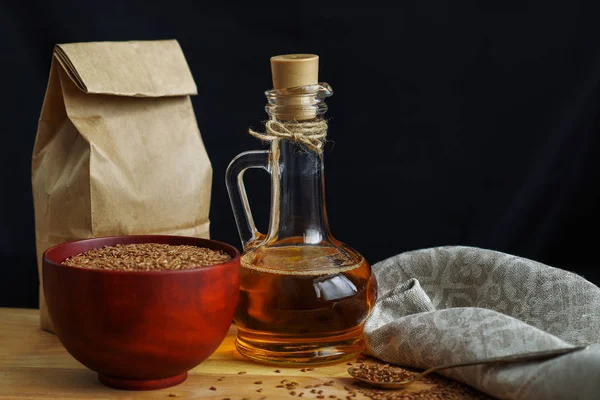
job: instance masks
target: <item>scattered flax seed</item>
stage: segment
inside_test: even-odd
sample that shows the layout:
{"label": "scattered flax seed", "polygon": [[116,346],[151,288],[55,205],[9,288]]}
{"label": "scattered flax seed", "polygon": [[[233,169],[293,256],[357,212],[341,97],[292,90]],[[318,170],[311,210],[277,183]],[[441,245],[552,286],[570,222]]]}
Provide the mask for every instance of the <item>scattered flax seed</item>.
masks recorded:
{"label": "scattered flax seed", "polygon": [[307,371],[306,368],[302,368],[301,371],[302,372],[306,372]]}
{"label": "scattered flax seed", "polygon": [[288,380],[287,379],[283,379],[283,380],[279,382],[282,384],[284,384],[288,382]]}
{"label": "scattered flax seed", "polygon": [[282,372],[278,369],[273,372],[277,373],[281,373]]}
{"label": "scattered flax seed", "polygon": [[157,271],[189,269],[222,263],[231,259],[231,256],[223,251],[188,245],[175,245],[151,243],[135,243],[122,245],[108,246],[87,251],[68,258],[61,263],[65,265],[84,268],[125,271]]}
{"label": "scattered flax seed", "polygon": [[313,389],[309,392],[313,393],[317,393],[316,389]]}
{"label": "scattered flax seed", "polygon": [[334,399],[338,397],[334,395],[330,395],[329,398],[330,398]]}
{"label": "scattered flax seed", "polygon": [[278,388],[283,388],[286,386],[282,385],[278,385],[274,387]]}
{"label": "scattered flax seed", "polygon": [[209,389],[213,391],[216,391],[217,389],[217,388],[213,386],[212,385]]}
{"label": "scattered flax seed", "polygon": [[177,397],[177,394],[170,393],[169,395],[168,393],[168,397]]}
{"label": "scattered flax seed", "polygon": [[304,393],[305,392],[300,392],[298,395],[298,397],[303,397]]}
{"label": "scattered flax seed", "polygon": [[246,372],[245,371],[241,371],[237,373],[240,375],[246,374]]}
{"label": "scattered flax seed", "polygon": [[296,392],[294,391],[292,391],[288,394],[292,395],[296,395]]}
{"label": "scattered flax seed", "polygon": [[315,397],[319,399],[323,399],[326,397],[323,395],[319,395]]}
{"label": "scattered flax seed", "polygon": [[325,383],[324,382],[324,386],[332,386],[334,385],[334,381],[329,381]]}
{"label": "scattered flax seed", "polygon": [[226,378],[223,377],[221,377],[216,380],[218,381],[222,381]]}
{"label": "scattered flax seed", "polygon": [[254,384],[261,384],[264,382],[260,381],[255,381]]}
{"label": "scattered flax seed", "polygon": [[308,389],[309,388],[313,388],[313,385],[307,385],[304,387]]}
{"label": "scattered flax seed", "polygon": [[264,390],[261,388],[256,390],[256,391],[260,393]]}

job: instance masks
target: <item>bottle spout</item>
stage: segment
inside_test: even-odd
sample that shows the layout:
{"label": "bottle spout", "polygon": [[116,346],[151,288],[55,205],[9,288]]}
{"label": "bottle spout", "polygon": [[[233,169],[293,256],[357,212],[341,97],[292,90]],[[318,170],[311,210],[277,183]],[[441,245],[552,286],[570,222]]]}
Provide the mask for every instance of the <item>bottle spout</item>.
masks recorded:
{"label": "bottle spout", "polygon": [[320,83],[318,78],[319,62],[319,56],[312,54],[287,54],[271,57],[271,67],[273,83],[273,89],[266,92],[269,103],[267,110],[271,116],[283,120],[295,120],[299,121],[313,119],[323,114],[327,110],[323,99],[332,95],[333,91],[327,83]]}

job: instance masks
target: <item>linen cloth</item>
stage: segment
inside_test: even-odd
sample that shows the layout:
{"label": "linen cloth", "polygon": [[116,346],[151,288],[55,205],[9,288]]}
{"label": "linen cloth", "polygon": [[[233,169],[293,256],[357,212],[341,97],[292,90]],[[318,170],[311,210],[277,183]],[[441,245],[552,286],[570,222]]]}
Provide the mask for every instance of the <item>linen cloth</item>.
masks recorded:
{"label": "linen cloth", "polygon": [[373,270],[378,282],[378,299],[365,325],[366,353],[389,363],[426,369],[437,365],[580,345],[591,345],[588,349],[544,361],[505,365],[474,366],[443,370],[441,374],[472,386],[494,397],[502,399],[600,399],[600,289],[592,283],[573,273],[512,255],[473,247],[449,246],[407,252],[375,264]]}

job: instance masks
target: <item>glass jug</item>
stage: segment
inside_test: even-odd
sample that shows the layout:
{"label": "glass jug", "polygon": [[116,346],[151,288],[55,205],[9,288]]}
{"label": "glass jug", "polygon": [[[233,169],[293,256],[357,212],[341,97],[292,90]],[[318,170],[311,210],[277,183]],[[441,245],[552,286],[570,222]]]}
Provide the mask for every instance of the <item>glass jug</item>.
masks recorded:
{"label": "glass jug", "polygon": [[[313,364],[340,361],[354,357],[363,350],[362,327],[376,299],[376,283],[369,264],[359,253],[333,237],[328,224],[324,192],[324,171],[321,139],[317,139],[315,147],[300,143],[293,134],[270,138],[268,131],[266,136],[270,141],[270,149],[265,151],[250,151],[239,154],[229,165],[226,178],[227,187],[240,237],[243,244],[240,297],[235,319],[238,330],[236,348],[243,356],[264,362],[288,364]],[[332,94],[332,88],[326,83],[316,83],[314,77],[306,85],[271,89],[266,92],[268,102],[266,109],[271,121],[301,129],[303,124],[319,122],[323,124],[323,115],[327,109],[324,99]],[[271,174],[271,209],[269,227],[266,235],[256,230],[243,182],[243,173],[249,168],[262,168]],[[296,63],[316,61],[312,55],[277,56],[283,65],[288,57]],[[276,57],[271,58],[275,85],[278,65],[273,64]]]}

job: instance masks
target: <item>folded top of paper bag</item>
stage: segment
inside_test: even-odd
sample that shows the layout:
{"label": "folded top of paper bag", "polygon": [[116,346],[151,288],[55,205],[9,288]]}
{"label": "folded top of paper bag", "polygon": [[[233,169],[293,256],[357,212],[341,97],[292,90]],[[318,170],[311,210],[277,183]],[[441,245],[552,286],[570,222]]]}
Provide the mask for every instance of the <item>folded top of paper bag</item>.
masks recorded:
{"label": "folded top of paper bag", "polygon": [[197,89],[181,48],[176,40],[152,41],[103,42],[60,44],[55,47],[55,56],[69,76],[79,89],[87,93],[142,97],[155,97],[193,95],[197,94]]}

